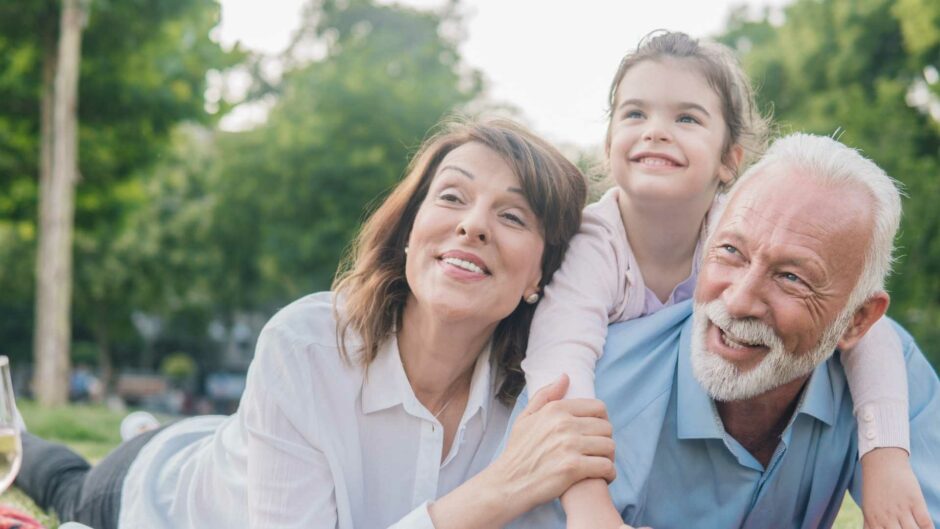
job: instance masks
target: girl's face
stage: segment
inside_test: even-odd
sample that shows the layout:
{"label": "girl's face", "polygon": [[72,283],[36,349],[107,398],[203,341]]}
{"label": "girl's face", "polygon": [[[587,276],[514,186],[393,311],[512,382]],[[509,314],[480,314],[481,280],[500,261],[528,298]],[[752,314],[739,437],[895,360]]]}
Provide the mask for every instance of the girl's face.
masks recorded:
{"label": "girl's face", "polygon": [[656,206],[701,207],[704,212],[711,203],[720,182],[730,182],[733,176],[730,170],[721,163],[726,133],[726,126],[719,97],[691,62],[667,58],[660,60],[646,60],[630,68],[621,81],[616,96],[616,105],[612,112],[608,150],[610,169],[614,180],[631,203]]}

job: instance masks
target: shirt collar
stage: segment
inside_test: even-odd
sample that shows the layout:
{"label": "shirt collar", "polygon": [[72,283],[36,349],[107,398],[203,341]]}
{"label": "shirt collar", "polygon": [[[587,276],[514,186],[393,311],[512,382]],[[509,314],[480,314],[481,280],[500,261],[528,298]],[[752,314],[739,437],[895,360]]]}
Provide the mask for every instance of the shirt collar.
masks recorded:
{"label": "shirt collar", "polygon": [[[713,401],[692,373],[690,354],[693,321],[691,317],[682,330],[677,371],[677,416],[678,438],[683,439],[701,439],[708,438],[723,439],[724,429]],[[829,373],[831,359],[816,367],[803,393],[795,415],[804,414],[812,417],[830,426],[834,424],[838,406],[843,388],[834,384]]]}
{"label": "shirt collar", "polygon": [[[395,335],[391,336],[379,349],[377,356],[365,371],[361,393],[361,405],[364,415],[401,405],[411,414],[427,418],[433,418],[417,399],[404,371]],[[475,362],[467,404],[462,422],[468,419],[480,408],[485,423],[491,391],[490,345],[487,346]]]}
{"label": "shirt collar", "polygon": [[365,370],[361,394],[361,404],[363,413],[367,414],[386,409],[404,403],[405,396],[410,394],[413,398],[413,392],[405,374],[398,349],[396,336],[394,334],[380,346],[375,358]]}

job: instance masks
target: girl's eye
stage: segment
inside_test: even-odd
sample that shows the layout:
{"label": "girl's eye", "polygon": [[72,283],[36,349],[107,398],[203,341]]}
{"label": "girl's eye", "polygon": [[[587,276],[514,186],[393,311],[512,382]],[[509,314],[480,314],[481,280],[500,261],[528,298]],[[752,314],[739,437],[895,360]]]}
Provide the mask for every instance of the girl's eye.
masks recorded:
{"label": "girl's eye", "polygon": [[641,111],[637,110],[630,110],[624,113],[624,119],[640,119],[644,117],[643,113]]}
{"label": "girl's eye", "polygon": [[512,213],[502,213],[503,218],[505,218],[510,221],[520,226],[525,226],[525,222],[518,216]]}
{"label": "girl's eye", "polygon": [[698,119],[693,116],[689,115],[681,115],[677,120],[678,122],[683,123],[687,123],[698,124],[700,123]]}

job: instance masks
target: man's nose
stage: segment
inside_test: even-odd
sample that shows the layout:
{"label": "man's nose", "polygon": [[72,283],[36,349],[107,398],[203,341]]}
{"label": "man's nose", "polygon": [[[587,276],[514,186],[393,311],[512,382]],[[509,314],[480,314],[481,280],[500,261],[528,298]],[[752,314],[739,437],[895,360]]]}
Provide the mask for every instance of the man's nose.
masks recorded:
{"label": "man's nose", "polygon": [[767,305],[764,298],[764,276],[758,269],[750,268],[742,271],[734,277],[722,293],[722,298],[730,316],[737,319],[750,318],[761,319],[766,315]]}

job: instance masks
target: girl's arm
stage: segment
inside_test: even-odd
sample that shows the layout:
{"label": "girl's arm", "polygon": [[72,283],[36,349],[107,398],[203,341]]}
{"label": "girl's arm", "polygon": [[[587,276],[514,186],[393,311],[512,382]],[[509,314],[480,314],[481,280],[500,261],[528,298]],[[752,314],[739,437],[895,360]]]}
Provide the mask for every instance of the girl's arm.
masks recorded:
{"label": "girl's arm", "polygon": [[884,317],[875,323],[855,347],[841,353],[841,358],[847,377],[852,397],[855,414],[858,422],[859,456],[863,457],[874,448],[894,447],[909,451],[908,396],[905,366],[900,340],[889,321]]}
{"label": "girl's arm", "polygon": [[561,266],[544,290],[531,327],[526,357],[522,364],[530,394],[546,386],[563,374],[567,374],[571,380],[567,398],[594,398],[594,368],[603,351],[609,323],[620,320],[623,313],[640,312],[634,305],[642,309],[642,297],[638,300],[628,295],[631,274],[626,239],[615,201],[605,198],[598,203],[586,208],[579,233],[572,239]]}
{"label": "girl's arm", "polygon": [[[906,527],[910,520],[929,520],[925,501],[909,461],[910,440],[909,436],[907,379],[901,342],[889,321],[883,317],[876,323],[854,348],[842,352],[842,358],[854,403],[854,409],[858,425],[859,447],[863,478],[862,506],[866,526],[875,529],[886,527]],[[931,526],[918,524],[919,528]]]}
{"label": "girl's arm", "polygon": [[[572,379],[567,398],[594,398],[594,368],[603,351],[608,324],[635,316],[642,310],[643,295],[635,292],[637,270],[629,270],[634,261],[630,255],[618,208],[613,196],[607,195],[598,203],[586,208],[580,231],[572,240],[563,263],[546,288],[532,324],[526,358],[522,364],[530,391],[535,391],[564,372]],[[576,483],[561,496],[569,528],[619,528],[623,522],[611,499],[605,480],[593,479]]]}

